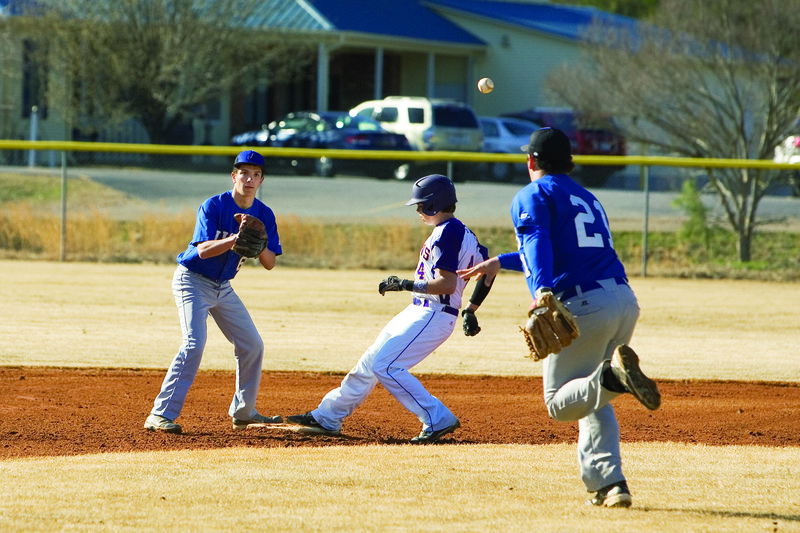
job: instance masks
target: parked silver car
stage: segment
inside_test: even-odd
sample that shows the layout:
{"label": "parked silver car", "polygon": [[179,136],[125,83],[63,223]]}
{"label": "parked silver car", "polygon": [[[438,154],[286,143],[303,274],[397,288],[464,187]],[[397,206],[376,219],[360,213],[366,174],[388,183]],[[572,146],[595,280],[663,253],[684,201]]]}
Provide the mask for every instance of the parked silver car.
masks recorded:
{"label": "parked silver car", "polygon": [[527,177],[526,156],[522,153],[521,147],[528,144],[531,134],[541,126],[537,124],[526,120],[504,117],[489,117],[483,116],[479,118],[484,138],[484,152],[518,154],[520,163],[491,162],[481,169],[486,179],[492,181],[509,181],[517,177]]}

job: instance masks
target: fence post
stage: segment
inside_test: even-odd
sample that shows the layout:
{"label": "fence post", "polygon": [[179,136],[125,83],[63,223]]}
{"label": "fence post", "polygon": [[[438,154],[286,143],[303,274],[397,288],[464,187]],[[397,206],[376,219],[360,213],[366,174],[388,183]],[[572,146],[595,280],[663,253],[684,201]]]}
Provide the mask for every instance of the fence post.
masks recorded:
{"label": "fence post", "polygon": [[[31,109],[30,128],[30,141],[37,141],[38,131],[38,107],[33,105]],[[36,150],[30,149],[28,156],[28,167],[35,167],[36,155]]]}
{"label": "fence post", "polygon": [[[642,237],[643,244],[642,255],[642,277],[646,279],[647,271],[648,239],[649,199],[649,166],[644,164],[640,166],[640,177],[643,181],[644,193],[644,205]],[[643,144],[642,151],[642,155],[644,155],[645,150]]]}
{"label": "fence post", "polygon": [[67,213],[66,209],[67,187],[67,179],[66,152],[62,150],[61,155],[61,234],[60,257],[60,261],[63,262],[66,260],[66,217]]}

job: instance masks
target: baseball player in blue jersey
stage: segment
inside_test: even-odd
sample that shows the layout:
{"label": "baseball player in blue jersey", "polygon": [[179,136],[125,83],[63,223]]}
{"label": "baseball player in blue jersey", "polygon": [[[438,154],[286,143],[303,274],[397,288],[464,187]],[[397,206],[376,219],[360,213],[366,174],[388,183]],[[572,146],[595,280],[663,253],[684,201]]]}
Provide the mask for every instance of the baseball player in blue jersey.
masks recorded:
{"label": "baseball player in blue jersey", "polygon": [[[377,383],[381,383],[404,407],[416,416],[422,425],[422,432],[410,441],[414,444],[430,444],[460,427],[459,419],[437,398],[430,394],[409,370],[427,357],[451,335],[459,314],[465,281],[456,276],[456,270],[468,268],[488,258],[486,248],[481,245],[475,235],[455,217],[456,192],[453,184],[446,176],[430,175],[420,179],[412,186],[412,197],[405,205],[416,205],[421,220],[434,228],[420,251],[419,260],[411,280],[390,276],[379,283],[379,294],[391,291],[409,291],[413,293],[411,303],[388,323],[337,388],[326,394],[316,409],[304,414],[289,416],[286,421],[333,434],[339,434],[343,419],[350,415],[370,394]],[[473,308],[477,308],[490,289],[478,282],[471,298]],[[474,314],[464,315],[464,330],[467,335],[475,335],[479,330]]]}
{"label": "baseball player in blue jersey", "polygon": [[656,383],[642,373],[636,353],[628,346],[639,315],[637,299],[627,281],[625,270],[614,249],[606,213],[595,196],[567,176],[573,167],[569,138],[558,129],[543,128],[533,133],[526,148],[531,182],[516,194],[512,202],[511,215],[516,232],[519,252],[501,255],[458,273],[464,279],[481,274],[493,276],[502,268],[524,272],[530,293],[536,298],[547,292],[553,292],[574,316],[580,328],[580,336],[567,347],[543,360],[543,384],[545,404],[551,417],[560,422],[579,422],[578,461],[582,479],[587,490],[594,494],[590,502],[595,505],[609,507],[630,507],[631,497],[621,465],[619,428],[611,401],[622,393],[630,393],[648,409],[658,409],[661,399]]}
{"label": "baseball player in blue jersey", "polygon": [[243,429],[252,424],[282,423],[281,417],[265,417],[256,412],[256,402],[261,376],[264,345],[257,329],[243,303],[233,289],[230,282],[238,272],[246,258],[233,251],[241,226],[235,215],[243,214],[263,221],[267,236],[266,246],[256,258],[267,271],[275,267],[277,256],[282,253],[273,211],[255,197],[263,179],[264,158],[256,151],[246,150],[237,155],[231,175],[233,185],[232,190],[207,199],[198,210],[193,238],[186,250],[177,256],[178,265],[173,278],[172,287],[182,328],[183,342],[166,375],[144,427],[149,430],[181,434],[182,428],[174,422],[181,412],[188,392],[200,365],[207,336],[207,319],[210,314],[227,339],[233,344],[236,363],[236,390],[229,409],[234,429]]}

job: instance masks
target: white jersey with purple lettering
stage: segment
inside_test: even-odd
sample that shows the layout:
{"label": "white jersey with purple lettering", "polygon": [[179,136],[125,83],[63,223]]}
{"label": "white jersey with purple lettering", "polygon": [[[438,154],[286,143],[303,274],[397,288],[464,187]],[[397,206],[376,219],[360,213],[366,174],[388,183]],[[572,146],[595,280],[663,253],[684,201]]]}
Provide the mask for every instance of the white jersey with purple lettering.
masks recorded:
{"label": "white jersey with purple lettering", "polygon": [[[487,259],[488,253],[486,247],[482,246],[475,235],[459,220],[451,217],[434,228],[421,250],[417,267],[414,278],[415,281],[430,281],[435,279],[435,270],[439,269],[451,272],[469,268]],[[426,300],[451,307],[457,310],[461,308],[462,294],[467,282],[459,277],[454,294],[415,294],[415,298],[419,300]]]}
{"label": "white jersey with purple lettering", "polygon": [[[423,424],[423,431],[438,431],[451,426],[459,420],[441,401],[430,393],[409,370],[421,362],[449,338],[454,329],[461,303],[461,295],[466,283],[459,279],[456,291],[450,295],[414,294],[413,302],[391,320],[346,376],[339,387],[329,392],[311,413],[315,421],[328,431],[339,431],[345,418],[366,399],[378,382]],[[414,277],[415,281],[433,281],[436,269],[454,272],[467,268],[488,258],[487,249],[480,244],[474,234],[457,219],[450,218],[435,227],[422,248]]]}

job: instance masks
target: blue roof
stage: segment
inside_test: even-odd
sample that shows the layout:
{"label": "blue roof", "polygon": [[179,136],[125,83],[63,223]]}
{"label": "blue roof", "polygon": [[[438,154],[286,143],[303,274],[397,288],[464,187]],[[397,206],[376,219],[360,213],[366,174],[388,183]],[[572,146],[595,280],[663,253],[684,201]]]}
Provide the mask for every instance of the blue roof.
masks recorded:
{"label": "blue roof", "polygon": [[0,0],[0,16],[20,15],[24,9],[36,6],[36,0]]}
{"label": "blue roof", "polygon": [[593,7],[571,6],[561,4],[508,2],[484,0],[420,0],[426,5],[454,10],[568,39],[573,40],[581,40],[584,32],[596,19],[617,26],[633,27],[638,23],[635,19],[606,12]]}
{"label": "blue roof", "polygon": [[[259,14],[238,23],[251,27],[269,27],[303,31],[344,32],[442,42],[460,45],[485,46],[486,42],[443,16],[440,11],[456,11],[572,40],[580,40],[585,30],[597,19],[618,26],[634,27],[637,21],[631,18],[612,14],[593,7],[570,6],[558,4],[487,0],[270,0],[262,3]],[[0,16],[19,14],[24,8],[36,5],[38,0],[0,0]]]}
{"label": "blue roof", "polygon": [[438,41],[468,45],[485,45],[485,42],[424,5],[418,0],[307,0],[336,30],[344,32],[355,32],[414,39]]}

